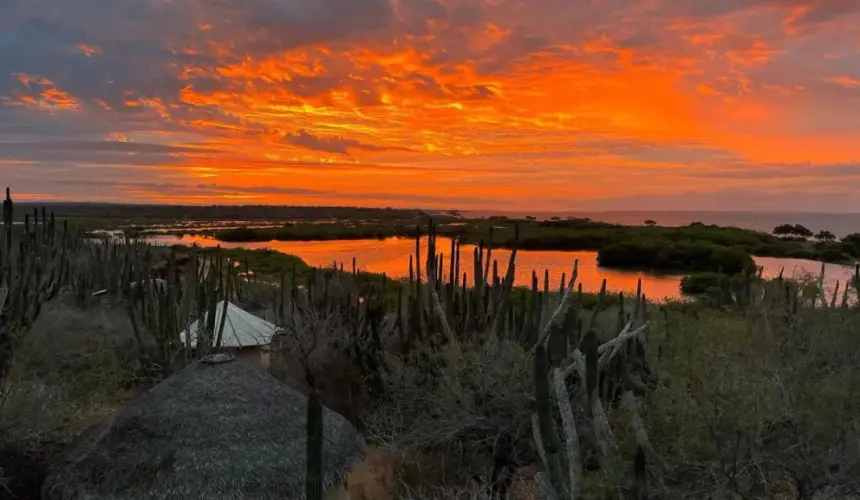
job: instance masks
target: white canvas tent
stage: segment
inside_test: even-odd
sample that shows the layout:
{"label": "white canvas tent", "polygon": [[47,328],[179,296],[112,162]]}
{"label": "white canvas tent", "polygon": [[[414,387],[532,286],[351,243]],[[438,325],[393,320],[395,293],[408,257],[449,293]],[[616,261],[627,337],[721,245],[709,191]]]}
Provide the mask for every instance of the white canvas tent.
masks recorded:
{"label": "white canvas tent", "polygon": [[[226,303],[226,318],[224,324],[221,343],[221,347],[234,348],[255,347],[268,345],[277,330],[276,326],[254,315],[243,310],[234,304],[226,301],[218,303],[216,309],[215,326],[216,336],[224,314]],[[198,333],[206,323],[208,312],[202,318],[195,321],[184,331],[180,335],[182,342],[187,344],[189,336],[191,347],[197,347],[197,337]],[[213,338],[213,345],[217,340]]]}
{"label": "white canvas tent", "polygon": [[[216,336],[226,309],[226,319],[224,323],[220,347],[233,351],[238,359],[249,363],[263,370],[269,370],[269,351],[268,346],[277,330],[276,326],[250,313],[227,301],[217,304],[215,316],[215,332]],[[205,325],[208,312],[202,318],[195,321],[184,331],[180,333],[180,338],[183,343],[189,343],[193,347],[197,347],[197,336]],[[213,338],[213,346],[218,338]]]}

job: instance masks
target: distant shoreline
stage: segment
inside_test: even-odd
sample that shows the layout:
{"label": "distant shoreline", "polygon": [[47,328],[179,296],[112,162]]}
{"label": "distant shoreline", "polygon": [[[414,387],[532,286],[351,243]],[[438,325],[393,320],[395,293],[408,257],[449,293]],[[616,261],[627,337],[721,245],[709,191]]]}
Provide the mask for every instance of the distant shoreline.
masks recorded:
{"label": "distant shoreline", "polygon": [[[275,221],[295,218],[317,220],[335,214],[349,218],[356,214],[362,217],[390,217],[423,215],[446,216],[455,212],[466,218],[506,217],[520,220],[530,215],[539,220],[548,220],[553,217],[566,218],[589,218],[595,221],[625,225],[640,225],[649,218],[664,227],[680,227],[695,222],[726,227],[736,227],[769,233],[780,224],[800,224],[815,232],[827,230],[839,237],[852,233],[860,233],[860,213],[796,212],[754,212],[730,210],[721,211],[707,210],[578,210],[551,212],[547,211],[461,210],[384,208],[336,206],[242,205],[194,205],[126,204],[91,202],[45,202],[17,202],[22,209],[18,214],[23,221],[23,214],[44,206],[48,212],[54,211],[57,217],[83,220],[93,227],[128,225],[177,222],[181,220],[212,221],[240,220],[247,221]],[[85,219],[98,219],[97,223]]]}

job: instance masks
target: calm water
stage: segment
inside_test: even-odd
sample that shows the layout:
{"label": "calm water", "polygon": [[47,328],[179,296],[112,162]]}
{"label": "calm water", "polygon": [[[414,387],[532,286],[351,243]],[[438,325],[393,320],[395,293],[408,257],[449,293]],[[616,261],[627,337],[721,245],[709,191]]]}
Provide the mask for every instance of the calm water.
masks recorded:
{"label": "calm water", "polygon": [[[165,245],[180,244],[210,247],[219,245],[226,248],[270,249],[298,256],[312,266],[331,266],[335,261],[349,270],[354,256],[360,270],[385,274],[394,278],[408,277],[409,256],[415,253],[415,239],[392,238],[384,240],[289,242],[229,243],[202,236],[186,236],[158,235],[151,238],[152,243]],[[597,267],[596,251],[519,251],[517,259],[515,283],[519,285],[530,285],[533,270],[539,273],[540,286],[543,287],[543,271],[549,270],[551,288],[559,288],[562,272],[569,278],[575,259],[579,260],[578,280],[586,291],[598,291],[604,278],[611,291],[635,292],[638,280],[642,279],[644,293],[653,299],[680,298],[680,275],[660,275],[634,271],[623,271]],[[800,273],[811,273],[817,276],[820,271],[820,263],[808,260],[767,258],[756,258],[757,265],[763,266],[765,277],[776,277],[782,268],[786,277],[794,276]],[[825,275],[826,288],[832,289],[836,281],[843,283],[853,275],[853,268],[829,264],[826,268]],[[469,283],[473,282],[472,259],[474,246],[462,245],[461,250],[461,273],[467,273]],[[444,271],[447,280],[451,239],[439,237],[436,251],[445,255]],[[510,254],[509,250],[493,250],[492,258],[499,261],[499,275],[505,275]],[[426,254],[426,239],[422,246],[422,259]]]}
{"label": "calm water", "polygon": [[[497,213],[497,215],[506,215],[512,217],[524,217],[529,215],[542,219],[548,219],[553,216],[589,218],[593,220],[624,225],[641,225],[646,220],[654,220],[659,226],[681,226],[696,222],[737,227],[770,233],[776,226],[787,223],[800,224],[815,232],[826,230],[833,232],[838,238],[848,234],[860,232],[860,214],[844,213],[782,213],[760,212],[743,212],[669,211],[605,211],[601,212],[556,213]],[[487,212],[468,212],[463,212],[464,216],[488,216],[494,214]]]}

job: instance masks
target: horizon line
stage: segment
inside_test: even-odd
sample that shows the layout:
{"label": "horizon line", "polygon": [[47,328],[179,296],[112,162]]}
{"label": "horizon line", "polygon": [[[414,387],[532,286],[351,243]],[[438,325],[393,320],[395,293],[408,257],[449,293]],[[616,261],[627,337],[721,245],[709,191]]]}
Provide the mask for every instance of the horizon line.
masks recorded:
{"label": "horizon line", "polygon": [[521,214],[525,217],[531,213],[538,214],[565,215],[580,213],[584,214],[625,213],[696,213],[703,214],[708,213],[731,214],[804,214],[827,215],[853,215],[860,216],[860,212],[806,211],[743,210],[701,209],[692,208],[670,209],[578,209],[556,210],[509,210],[488,208],[478,209],[434,208],[355,205],[323,204],[319,205],[299,204],[252,203],[246,204],[192,203],[117,202],[107,201],[38,200],[29,200],[15,201],[13,194],[12,200],[18,205],[93,205],[151,207],[273,207],[289,208],[293,207],[314,208],[344,208],[436,212],[481,213],[504,214]]}

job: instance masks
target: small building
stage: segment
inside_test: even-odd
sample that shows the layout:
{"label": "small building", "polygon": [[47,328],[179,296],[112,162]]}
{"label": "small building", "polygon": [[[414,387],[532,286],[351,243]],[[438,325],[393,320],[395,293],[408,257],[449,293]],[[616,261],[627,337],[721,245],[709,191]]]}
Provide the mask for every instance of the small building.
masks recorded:
{"label": "small building", "polygon": [[[226,300],[217,304],[215,316],[215,328],[216,336],[226,310],[226,317],[221,335],[221,342],[220,347],[241,360],[264,371],[268,371],[270,366],[270,345],[272,338],[278,330],[277,326],[242,309]],[[195,321],[184,331],[180,333],[180,338],[183,343],[190,342],[191,348],[196,348],[198,335],[206,324],[208,315],[208,311],[199,319]],[[217,343],[217,338],[212,338],[213,346]]]}
{"label": "small building", "polygon": [[[43,500],[274,500],[303,499],[305,495],[307,397],[270,376],[239,362],[229,355],[217,354],[193,363],[148,391],[87,432],[66,449],[48,469],[41,491]],[[341,415],[323,408],[323,480],[326,499],[349,499],[345,480],[351,471],[365,459],[366,447],[360,433]]]}

